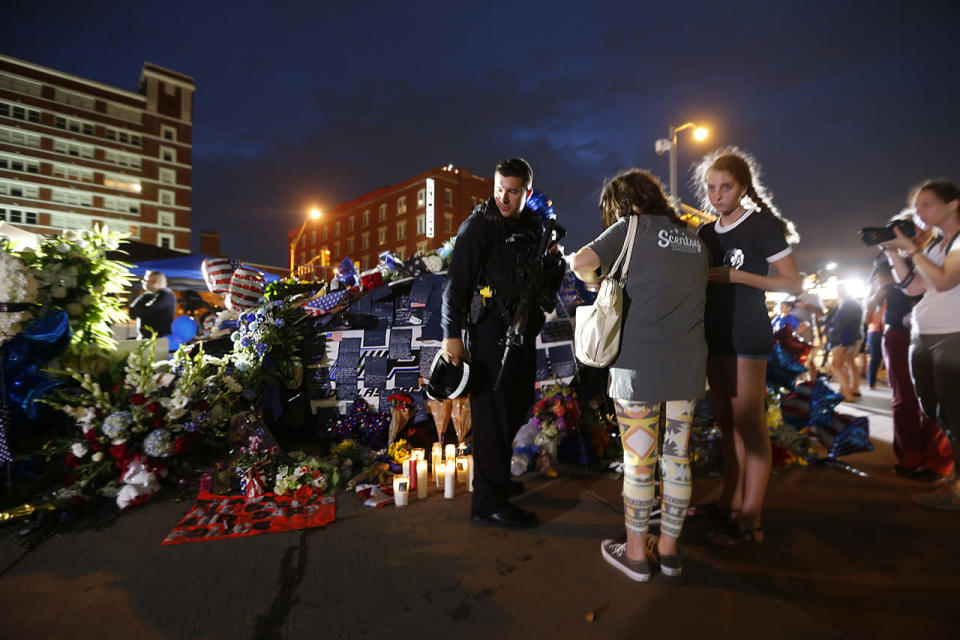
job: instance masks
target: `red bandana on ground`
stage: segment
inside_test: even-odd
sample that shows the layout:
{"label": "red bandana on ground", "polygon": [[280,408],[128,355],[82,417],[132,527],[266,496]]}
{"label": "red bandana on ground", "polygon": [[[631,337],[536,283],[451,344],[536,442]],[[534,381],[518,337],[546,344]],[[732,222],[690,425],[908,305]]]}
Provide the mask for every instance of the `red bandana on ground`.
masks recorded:
{"label": "red bandana on ground", "polygon": [[254,497],[234,496],[223,496],[200,492],[194,505],[161,544],[166,545],[241,537],[259,534],[294,530],[323,526],[335,520],[335,497],[312,494],[308,496],[280,495],[269,493]]}

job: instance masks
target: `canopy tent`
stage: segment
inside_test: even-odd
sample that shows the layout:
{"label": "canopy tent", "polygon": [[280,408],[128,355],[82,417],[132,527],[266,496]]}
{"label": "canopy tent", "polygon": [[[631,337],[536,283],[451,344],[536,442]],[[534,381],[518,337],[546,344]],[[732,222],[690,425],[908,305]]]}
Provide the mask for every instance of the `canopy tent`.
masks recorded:
{"label": "canopy tent", "polygon": [[[206,289],[202,272],[202,265],[204,260],[212,256],[201,254],[191,254],[172,258],[157,260],[143,261],[133,265],[130,270],[134,275],[142,277],[146,271],[159,271],[164,273],[171,285],[179,284],[185,288],[191,284],[198,283],[201,288]],[[267,283],[280,279],[278,275],[264,271]],[[250,267],[257,268],[256,264]]]}
{"label": "canopy tent", "polygon": [[0,221],[0,235],[8,238],[13,246],[19,249],[30,248],[37,248],[44,236],[30,232],[1,220]]}

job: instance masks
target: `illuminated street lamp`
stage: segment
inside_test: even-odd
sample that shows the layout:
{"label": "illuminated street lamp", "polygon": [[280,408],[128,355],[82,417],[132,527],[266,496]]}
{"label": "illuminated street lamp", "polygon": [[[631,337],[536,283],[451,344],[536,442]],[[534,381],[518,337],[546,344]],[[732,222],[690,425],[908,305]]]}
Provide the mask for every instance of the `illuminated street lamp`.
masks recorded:
{"label": "illuminated street lamp", "polygon": [[677,158],[677,133],[686,129],[693,128],[693,136],[696,141],[704,141],[710,132],[705,128],[699,127],[693,122],[688,122],[679,126],[669,126],[668,138],[658,139],[655,144],[655,150],[658,156],[669,151],[670,192],[672,196],[678,197]]}
{"label": "illuminated street lamp", "polygon": [[321,210],[314,208],[309,211],[309,215],[304,221],[299,230],[296,236],[289,246],[289,268],[292,273],[295,263],[295,256],[296,246],[305,231],[307,226],[311,220],[315,220],[321,218]]}

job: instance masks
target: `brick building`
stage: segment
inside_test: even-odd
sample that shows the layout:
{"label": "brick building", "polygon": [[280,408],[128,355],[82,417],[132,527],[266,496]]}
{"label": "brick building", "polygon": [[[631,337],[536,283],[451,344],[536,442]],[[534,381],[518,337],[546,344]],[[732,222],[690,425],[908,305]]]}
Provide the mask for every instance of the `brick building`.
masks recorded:
{"label": "brick building", "polygon": [[98,224],[130,233],[136,241],[189,253],[191,221],[192,114],[194,79],[149,63],[144,63],[137,92],[127,91],[0,54],[0,219],[39,233],[55,233],[68,229],[89,229]]}
{"label": "brick building", "polygon": [[449,165],[427,171],[397,184],[383,187],[322,213],[319,219],[309,219],[301,226],[288,231],[288,244],[296,273],[306,277],[316,266],[327,265],[337,266],[344,257],[350,257],[361,271],[375,266],[382,251],[392,251],[404,260],[417,252],[436,249],[455,235],[459,226],[470,214],[477,203],[493,196],[493,179],[473,175],[469,170]]}

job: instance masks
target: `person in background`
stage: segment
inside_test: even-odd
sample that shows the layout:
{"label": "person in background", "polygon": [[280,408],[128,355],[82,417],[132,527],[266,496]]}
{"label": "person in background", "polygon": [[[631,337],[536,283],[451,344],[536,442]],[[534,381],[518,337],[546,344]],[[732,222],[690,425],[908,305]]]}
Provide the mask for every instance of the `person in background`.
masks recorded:
{"label": "person in background", "polygon": [[883,319],[886,307],[886,287],[881,286],[881,272],[886,271],[886,280],[890,280],[890,270],[885,259],[876,265],[870,277],[871,289],[865,304],[865,309],[867,330],[866,343],[869,356],[869,361],[866,371],[866,378],[868,389],[875,390],[880,366],[883,360],[882,340],[884,324]]}
{"label": "person in background", "polygon": [[852,402],[861,395],[859,388],[860,378],[859,369],[855,361],[863,340],[863,308],[851,295],[846,284],[842,282],[837,287],[838,301],[837,306],[828,325],[828,345],[832,362],[831,372],[840,385],[840,391],[846,402]]}
{"label": "person in background", "polygon": [[956,475],[960,458],[960,323],[960,196],[960,188],[947,180],[931,180],[923,183],[911,192],[912,204],[923,227],[937,230],[937,238],[923,246],[918,246],[895,227],[895,239],[882,245],[894,271],[898,285],[911,295],[924,295],[912,309],[910,361],[914,387],[924,414],[937,422],[952,446],[954,461],[954,473],[940,488],[930,493],[917,494],[912,497],[918,504],[935,509],[960,511],[960,478]]}
{"label": "person in background", "polygon": [[774,334],[783,327],[788,326],[799,336],[802,329],[807,329],[806,325],[798,316],[794,314],[795,308],[795,301],[792,299],[786,299],[779,304],[779,314],[772,322],[772,327]]}
{"label": "person in background", "polygon": [[[652,565],[658,558],[662,574],[677,577],[681,572],[677,544],[692,492],[688,447],[694,406],[705,390],[706,345],[703,325],[708,263],[706,250],[680,219],[658,181],[646,171],[631,168],[606,182],[600,201],[604,233],[574,255],[570,263],[575,275],[590,286],[609,274],[625,244],[631,217],[637,220],[625,291],[625,315],[621,336],[623,347],[609,370],[609,394],[615,403],[624,454],[624,509],[627,540],[604,539],[601,545],[602,558],[635,581],[649,581]],[[654,479],[658,458],[662,477],[662,516],[655,556],[648,545],[648,519],[655,500]],[[661,419],[664,425],[662,453],[658,444]]]}
{"label": "person in background", "polygon": [[823,337],[819,329],[819,324],[825,313],[824,305],[819,296],[810,289],[813,284],[812,280],[805,274],[801,272],[800,275],[803,280],[804,291],[796,297],[794,308],[792,313],[803,321],[806,326],[801,328],[797,335],[812,346],[806,362],[807,369],[806,380],[812,382],[817,379],[817,360],[818,354],[823,347]]}
{"label": "person in background", "polygon": [[707,372],[716,420],[722,433],[724,482],[719,502],[698,507],[723,519],[723,527],[708,538],[711,543],[721,547],[763,541],[762,510],[770,475],[772,459],[765,414],[766,366],[774,341],[765,301],[765,291],[782,291],[798,296],[802,291],[802,283],[791,248],[799,239],[793,224],[779,215],[758,179],[757,169],[751,156],[733,146],[710,153],[696,167],[695,180],[705,207],[711,207],[720,217],[700,227],[698,234],[710,253],[712,267],[709,272],[705,318],[705,330],[709,353]]}
{"label": "person in background", "polygon": [[159,271],[147,271],[144,275],[142,282],[145,292],[139,296],[130,304],[129,315],[137,321],[140,339],[149,338],[152,333],[159,337],[169,335],[171,331],[171,327],[176,311],[176,299],[173,293],[167,286],[167,280],[165,274]]}

